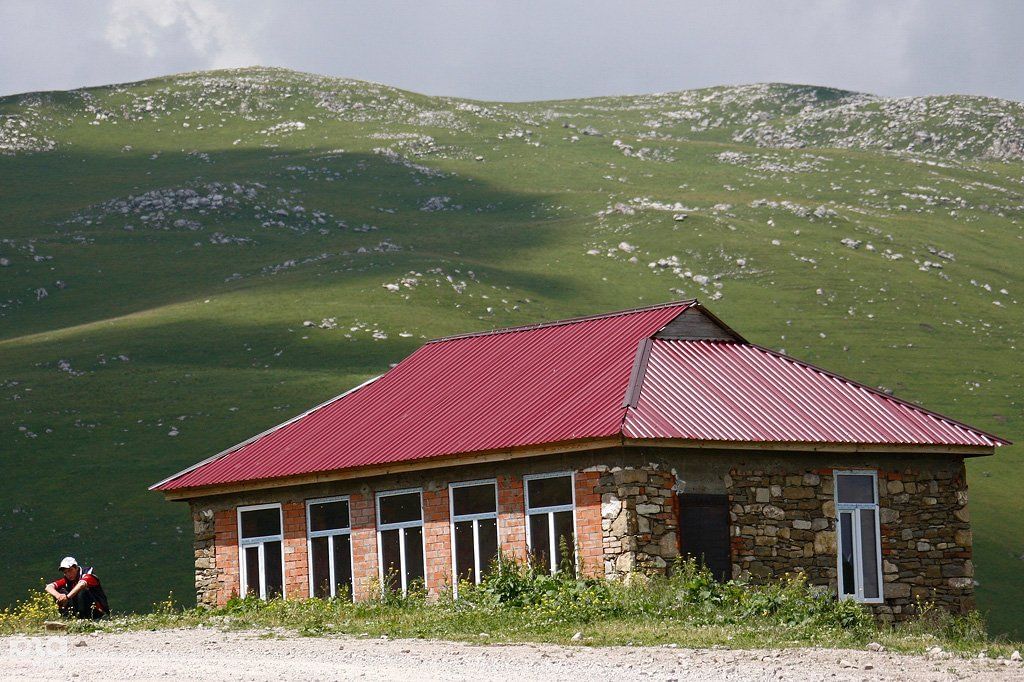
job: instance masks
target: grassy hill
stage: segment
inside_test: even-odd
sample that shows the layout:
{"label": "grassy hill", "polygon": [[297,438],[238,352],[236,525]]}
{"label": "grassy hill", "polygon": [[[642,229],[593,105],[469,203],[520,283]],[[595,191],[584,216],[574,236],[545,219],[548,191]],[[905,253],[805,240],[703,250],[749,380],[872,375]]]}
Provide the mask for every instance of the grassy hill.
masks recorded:
{"label": "grassy hill", "polygon": [[[191,527],[185,506],[163,502],[147,485],[387,369],[427,338],[695,296],[753,341],[779,349],[1015,440],[1024,440],[1019,343],[1024,321],[1024,104],[974,97],[882,98],[824,88],[771,84],[627,97],[512,104],[429,97],[365,82],[257,68],[183,75],[108,87],[0,98],[0,448],[5,466],[0,486],[0,543],[9,553],[0,604],[22,596],[68,552],[97,567],[118,607],[142,609],[170,592],[191,599]],[[969,463],[979,600],[995,631],[1024,636],[1024,535],[1020,445]]]}

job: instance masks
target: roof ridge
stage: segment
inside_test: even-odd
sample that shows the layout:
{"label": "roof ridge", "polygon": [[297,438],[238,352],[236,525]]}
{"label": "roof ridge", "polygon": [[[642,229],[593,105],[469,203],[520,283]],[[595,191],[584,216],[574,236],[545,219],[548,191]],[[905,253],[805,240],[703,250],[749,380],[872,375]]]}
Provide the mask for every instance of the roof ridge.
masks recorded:
{"label": "roof ridge", "polygon": [[614,317],[678,306],[692,307],[701,305],[697,299],[686,299],[609,312],[517,326],[505,327],[488,330],[458,334],[427,340],[423,345],[428,345],[447,341],[484,336],[488,336],[527,331]]}

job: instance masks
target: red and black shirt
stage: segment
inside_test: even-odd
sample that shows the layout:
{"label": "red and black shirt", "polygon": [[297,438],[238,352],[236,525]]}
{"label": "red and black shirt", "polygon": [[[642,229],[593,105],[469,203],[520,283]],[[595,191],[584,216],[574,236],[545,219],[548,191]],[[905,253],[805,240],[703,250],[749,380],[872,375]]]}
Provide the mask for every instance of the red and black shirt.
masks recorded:
{"label": "red and black shirt", "polygon": [[59,593],[68,594],[80,582],[84,582],[86,587],[92,595],[94,603],[98,611],[105,614],[109,609],[107,599],[100,582],[98,578],[94,575],[92,567],[79,567],[79,575],[76,581],[70,581],[65,578],[61,578],[53,582],[54,587]]}

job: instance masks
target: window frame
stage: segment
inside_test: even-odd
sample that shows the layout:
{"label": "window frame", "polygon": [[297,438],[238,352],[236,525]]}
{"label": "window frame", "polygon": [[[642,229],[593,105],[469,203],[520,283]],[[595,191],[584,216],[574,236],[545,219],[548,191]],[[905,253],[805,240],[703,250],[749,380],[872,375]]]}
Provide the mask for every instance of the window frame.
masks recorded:
{"label": "window frame", "polygon": [[[421,527],[421,549],[423,558],[424,576],[425,582],[428,569],[426,554],[425,515],[423,504],[423,487],[410,488],[376,492],[375,497],[376,529],[378,569],[378,574],[382,591],[387,589],[384,571],[382,532],[393,530],[399,530],[400,574],[400,580],[403,595],[408,594],[408,588],[406,574],[406,553],[405,532],[406,528]],[[380,498],[413,493],[418,494],[420,505],[420,519],[416,521],[410,521],[382,524],[380,520]]]}
{"label": "window frame", "polygon": [[[315,591],[312,554],[313,550],[312,539],[323,537],[332,538],[338,535],[348,535],[350,544],[350,573],[352,580],[349,598],[354,600],[354,584],[355,580],[354,567],[354,554],[351,550],[351,504],[349,495],[341,495],[322,498],[312,498],[305,501],[307,540],[307,559],[309,578],[309,597],[314,597]],[[318,504],[331,503],[333,502],[346,502],[348,506],[349,524],[347,528],[316,531],[311,530],[311,505]],[[336,591],[337,585],[335,573],[334,550],[334,541],[329,539],[328,548],[329,573],[331,598],[337,597]]]}
{"label": "window frame", "polygon": [[[837,552],[837,594],[839,599],[849,599],[868,604],[884,604],[883,559],[881,544],[878,470],[848,469],[850,470],[833,470],[835,511],[835,532]],[[875,549],[877,560],[877,573],[878,597],[868,598],[863,596],[864,588],[863,582],[864,568],[863,543],[859,515],[861,510],[873,511],[875,530]],[[873,503],[839,502],[839,480],[841,476],[870,476],[872,481]],[[855,522],[851,522],[853,548],[854,570],[853,582],[854,594],[844,594],[843,589],[844,577],[842,560],[843,548],[841,520],[843,512],[851,512]]]}
{"label": "window frame", "polygon": [[[576,554],[577,534],[577,522],[575,484],[575,471],[558,471],[549,473],[533,474],[523,475],[524,505],[527,547],[528,555],[532,553],[532,545],[530,516],[544,514],[548,515],[550,574],[554,575],[558,570],[558,565],[561,558],[558,551],[557,538],[554,529],[554,512],[572,511],[573,535],[573,556],[574,572],[578,566],[578,558]],[[557,505],[531,509],[529,498],[529,481],[548,478],[566,477],[570,478],[571,494],[572,500],[571,505]]]}
{"label": "window frame", "polygon": [[[449,521],[451,540],[451,553],[453,593],[457,597],[459,579],[457,569],[455,525],[457,521],[473,521],[474,558],[474,572],[475,584],[479,585],[481,581],[480,550],[478,521],[491,519],[495,521],[498,549],[500,555],[501,543],[500,539],[499,502],[498,487],[496,478],[454,482],[450,482],[448,487],[449,505]],[[493,485],[495,500],[495,512],[456,515],[454,509],[454,488],[471,487],[482,485]]]}
{"label": "window frame", "polygon": [[[237,531],[239,558],[239,580],[240,592],[243,598],[248,595],[249,580],[247,563],[245,559],[245,548],[258,545],[259,566],[259,574],[257,578],[259,587],[259,599],[266,601],[266,572],[265,543],[277,541],[281,543],[281,574],[282,578],[281,595],[282,599],[286,597],[286,582],[283,506],[280,502],[239,506],[236,510]],[[242,514],[245,512],[276,508],[279,514],[280,533],[275,535],[259,536],[251,538],[242,538]]]}

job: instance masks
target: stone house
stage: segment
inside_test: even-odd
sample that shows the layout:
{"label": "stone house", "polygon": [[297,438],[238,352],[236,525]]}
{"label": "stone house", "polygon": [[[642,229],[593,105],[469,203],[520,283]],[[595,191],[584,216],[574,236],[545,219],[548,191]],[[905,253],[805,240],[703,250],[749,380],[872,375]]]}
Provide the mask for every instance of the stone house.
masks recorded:
{"label": "stone house", "polygon": [[695,300],[441,339],[427,343],[385,374],[152,486],[170,499],[189,502],[194,522],[197,601],[215,606],[238,594],[292,598],[346,594],[362,600],[382,585],[403,590],[420,580],[434,593],[461,581],[479,581],[498,552],[556,571],[570,563],[582,574],[618,578],[636,571],[662,572],[680,555],[698,557],[721,579],[761,581],[797,571],[842,597],[866,602],[885,620],[902,619],[920,597],[957,611],[973,607],[972,546],[964,459],[992,453],[1007,441],[745,340]]}

